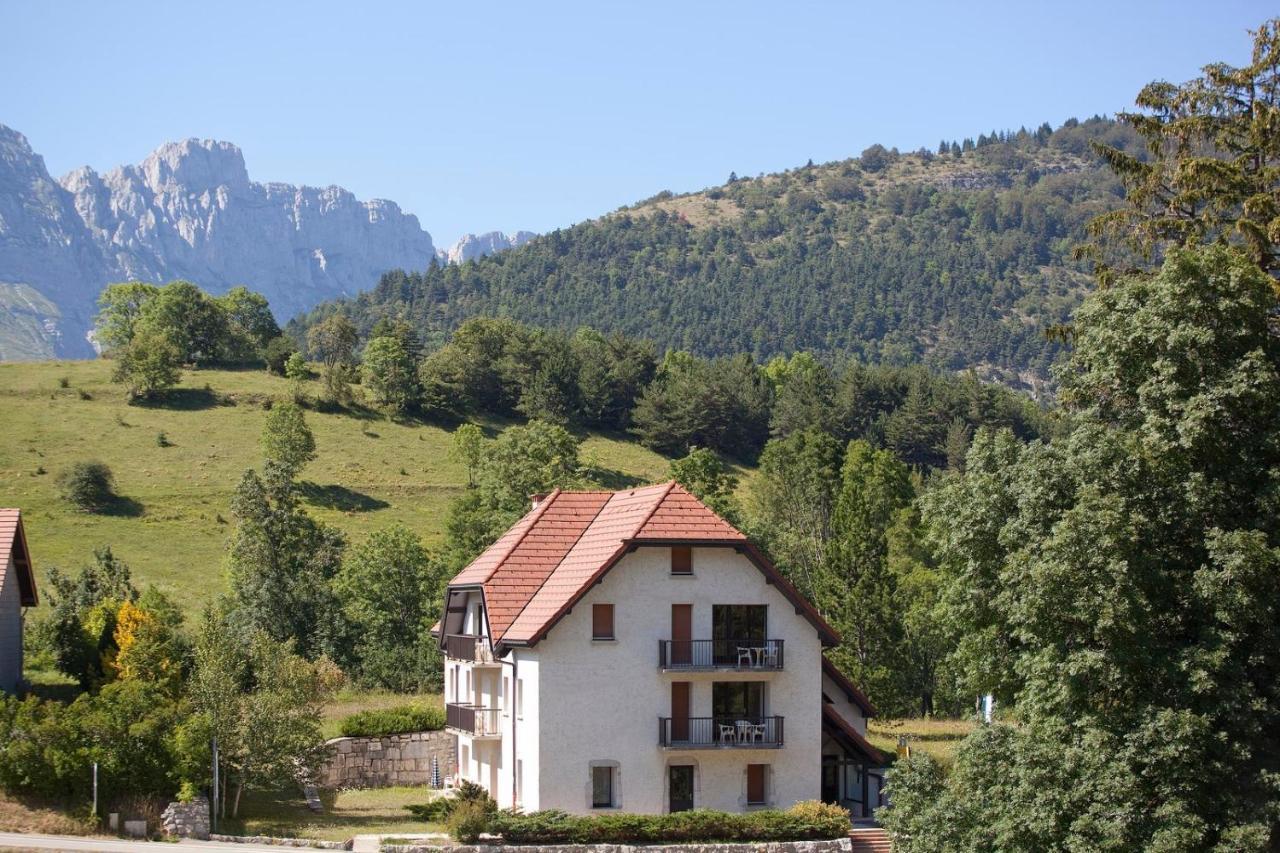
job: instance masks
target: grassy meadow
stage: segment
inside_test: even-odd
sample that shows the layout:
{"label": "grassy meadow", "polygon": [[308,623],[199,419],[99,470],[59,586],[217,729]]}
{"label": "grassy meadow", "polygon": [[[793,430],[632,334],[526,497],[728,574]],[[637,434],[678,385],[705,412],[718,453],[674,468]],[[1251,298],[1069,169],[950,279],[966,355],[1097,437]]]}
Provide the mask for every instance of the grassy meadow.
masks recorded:
{"label": "grassy meadow", "polygon": [[[260,465],[259,437],[268,401],[286,397],[287,381],[260,370],[185,370],[182,383],[163,405],[128,405],[121,387],[110,382],[110,361],[0,363],[0,505],[21,507],[32,556],[40,578],[50,565],[72,570],[91,558],[93,549],[107,544],[132,568],[137,585],[156,584],[191,614],[223,588],[223,553],[231,528],[230,497],[245,468]],[[343,530],[353,542],[393,521],[407,524],[432,545],[441,539],[448,504],[466,485],[465,467],[449,459],[450,432],[437,426],[394,422],[373,412],[308,412],[307,419],[316,439],[318,456],[300,475],[310,512]],[[619,436],[586,435],[581,454],[611,486],[666,479],[668,460]],[[110,514],[89,514],[75,510],[57,495],[57,474],[80,460],[100,460],[112,468],[122,500]],[[315,380],[306,391],[314,398],[321,389]],[[491,433],[505,424],[488,423]]]}

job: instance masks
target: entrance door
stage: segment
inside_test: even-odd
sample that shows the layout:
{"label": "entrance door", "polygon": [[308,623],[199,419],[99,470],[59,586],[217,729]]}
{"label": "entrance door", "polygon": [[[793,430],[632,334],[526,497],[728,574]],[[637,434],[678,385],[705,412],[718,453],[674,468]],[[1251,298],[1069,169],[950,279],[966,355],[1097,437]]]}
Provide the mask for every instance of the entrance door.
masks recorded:
{"label": "entrance door", "polygon": [[839,788],[840,762],[838,756],[824,755],[822,759],[821,788],[821,800],[825,803],[839,803],[841,798],[841,792]]}
{"label": "entrance door", "polygon": [[694,767],[690,765],[669,766],[669,810],[671,813],[694,809]]}
{"label": "entrance door", "polygon": [[693,660],[692,635],[692,604],[673,604],[671,608],[671,664],[687,666],[692,664]]}
{"label": "entrance door", "polygon": [[671,742],[689,741],[690,684],[686,682],[671,682]]}

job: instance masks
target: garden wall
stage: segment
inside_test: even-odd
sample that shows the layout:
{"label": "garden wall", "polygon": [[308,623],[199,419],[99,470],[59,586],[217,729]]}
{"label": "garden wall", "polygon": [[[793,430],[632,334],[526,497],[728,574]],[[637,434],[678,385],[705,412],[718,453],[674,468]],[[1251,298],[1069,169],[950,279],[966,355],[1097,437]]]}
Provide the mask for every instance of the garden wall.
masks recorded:
{"label": "garden wall", "polygon": [[319,777],[321,787],[332,789],[358,787],[387,787],[397,785],[425,785],[431,782],[431,759],[437,758],[442,779],[456,773],[456,735],[443,731],[430,731],[378,737],[343,737],[330,740],[331,758]]}
{"label": "garden wall", "polygon": [[808,841],[710,844],[697,843],[662,845],[454,845],[432,846],[383,844],[380,849],[385,853],[479,853],[850,853],[851,838],[843,837],[839,839]]}

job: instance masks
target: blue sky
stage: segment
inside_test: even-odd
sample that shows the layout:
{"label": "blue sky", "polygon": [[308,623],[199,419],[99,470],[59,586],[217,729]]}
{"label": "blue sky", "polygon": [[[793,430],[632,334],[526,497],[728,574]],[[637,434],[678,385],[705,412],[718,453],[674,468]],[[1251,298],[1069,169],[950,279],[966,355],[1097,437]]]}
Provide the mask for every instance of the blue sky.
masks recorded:
{"label": "blue sky", "polygon": [[855,155],[874,141],[908,150],[986,131],[1124,110],[1144,83],[1157,78],[1182,81],[1210,61],[1246,62],[1248,35],[1275,8],[1264,2],[947,2],[643,2],[438,4],[422,2],[73,2],[0,0],[0,121],[25,133],[55,176],[86,163],[100,170],[141,159],[162,141],[195,136],[231,140],[242,147],[253,180],[345,186],[362,198],[389,197],[417,216],[441,246],[467,231],[547,229],[578,222],[665,189],[684,191],[722,182],[731,170],[747,175]]}

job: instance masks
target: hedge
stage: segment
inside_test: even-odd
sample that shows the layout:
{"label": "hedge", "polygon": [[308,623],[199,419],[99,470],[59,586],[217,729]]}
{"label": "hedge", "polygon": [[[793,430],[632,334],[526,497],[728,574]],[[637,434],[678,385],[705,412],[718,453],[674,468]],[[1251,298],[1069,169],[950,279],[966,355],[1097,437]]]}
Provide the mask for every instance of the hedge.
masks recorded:
{"label": "hedge", "polygon": [[416,732],[441,730],[445,725],[445,716],[442,708],[435,706],[404,705],[383,709],[361,711],[343,719],[339,727],[341,735],[351,737],[379,737]]}
{"label": "hedge", "polygon": [[813,801],[798,803],[785,811],[765,810],[743,813],[697,810],[658,815],[631,814],[571,815],[559,810],[548,810],[524,814],[510,810],[498,811],[489,821],[486,832],[501,836],[505,844],[615,844],[790,841],[832,839],[846,836],[850,827],[849,814],[840,807]]}

